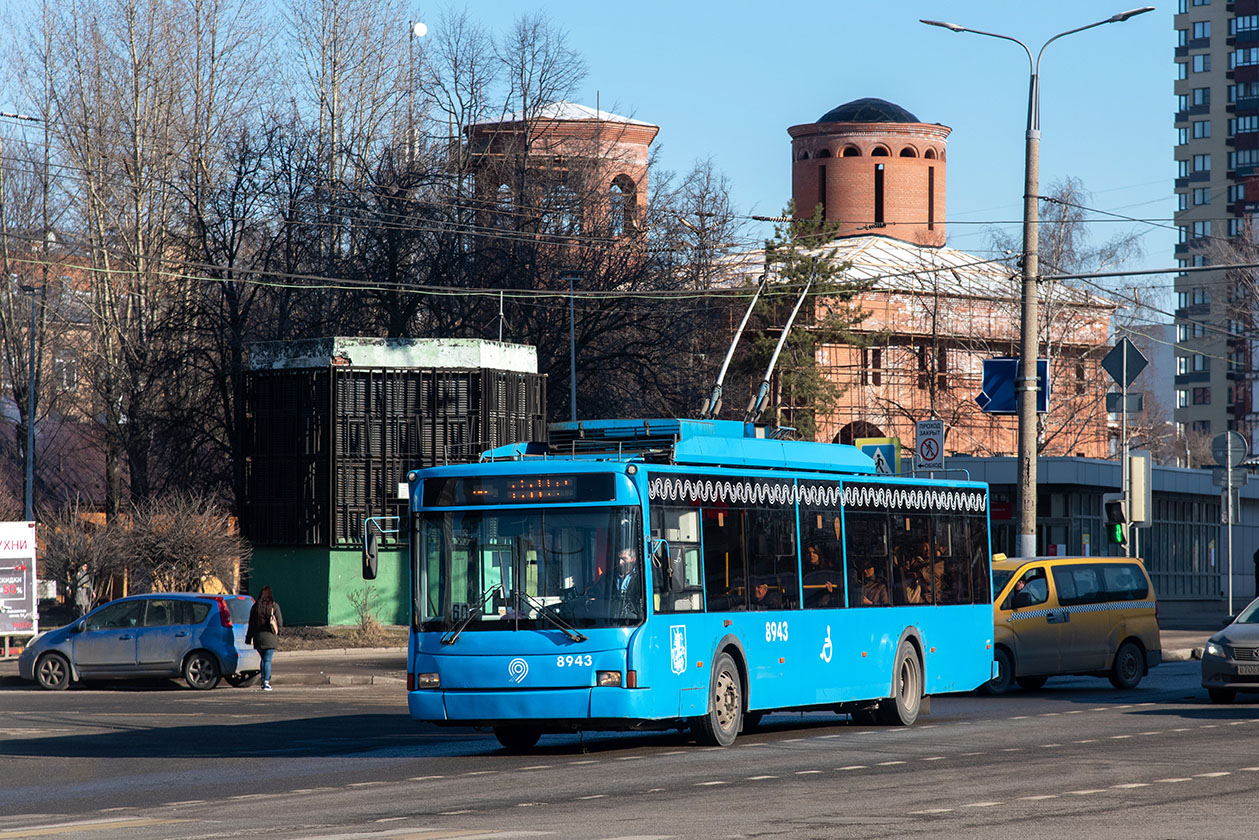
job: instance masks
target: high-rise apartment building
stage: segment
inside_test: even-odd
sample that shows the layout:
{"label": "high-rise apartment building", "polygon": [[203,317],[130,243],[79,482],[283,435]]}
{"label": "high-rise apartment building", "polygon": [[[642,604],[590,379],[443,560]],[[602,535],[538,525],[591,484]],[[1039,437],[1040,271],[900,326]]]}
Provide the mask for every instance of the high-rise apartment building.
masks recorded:
{"label": "high-rise apartment building", "polygon": [[[1255,239],[1248,223],[1248,211],[1259,207],[1259,0],[1179,0],[1175,20],[1176,114],[1177,144],[1175,148],[1178,240],[1175,253],[1181,267],[1198,267],[1253,260]],[[1175,421],[1188,442],[1200,447],[1205,438],[1233,428],[1251,437],[1256,425],[1248,343],[1243,337],[1253,326],[1256,288],[1252,277],[1221,271],[1188,271],[1176,276],[1176,334]]]}

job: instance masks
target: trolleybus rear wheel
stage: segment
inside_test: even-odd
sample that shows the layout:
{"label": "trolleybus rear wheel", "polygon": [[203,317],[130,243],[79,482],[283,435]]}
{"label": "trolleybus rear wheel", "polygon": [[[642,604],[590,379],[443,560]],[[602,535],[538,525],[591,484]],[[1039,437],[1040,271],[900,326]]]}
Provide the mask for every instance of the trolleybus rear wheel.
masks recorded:
{"label": "trolleybus rear wheel", "polygon": [[885,725],[912,725],[917,719],[921,705],[923,690],[922,670],[914,646],[907,641],[902,641],[898,650],[893,678],[893,697],[880,701],[876,713],[878,721]]}
{"label": "trolleybus rear wheel", "polygon": [[732,657],[724,651],[714,659],[710,684],[709,712],[693,721],[692,729],[697,740],[704,744],[715,746],[729,746],[734,742],[742,727],[743,703],[743,688],[740,673]]}

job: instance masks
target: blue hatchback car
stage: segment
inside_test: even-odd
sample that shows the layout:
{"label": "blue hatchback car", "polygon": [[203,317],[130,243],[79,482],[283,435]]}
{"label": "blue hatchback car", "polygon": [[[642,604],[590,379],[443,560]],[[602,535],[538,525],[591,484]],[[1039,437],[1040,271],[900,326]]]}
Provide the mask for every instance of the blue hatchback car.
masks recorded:
{"label": "blue hatchback car", "polygon": [[223,677],[234,687],[250,684],[260,671],[260,654],[244,641],[253,598],[246,595],[211,595],[196,593],[152,593],[122,598],[100,606],[71,624],[35,636],[25,647],[19,659],[19,675],[49,690],[61,690],[78,680],[182,676],[190,688],[202,690],[214,689]]}

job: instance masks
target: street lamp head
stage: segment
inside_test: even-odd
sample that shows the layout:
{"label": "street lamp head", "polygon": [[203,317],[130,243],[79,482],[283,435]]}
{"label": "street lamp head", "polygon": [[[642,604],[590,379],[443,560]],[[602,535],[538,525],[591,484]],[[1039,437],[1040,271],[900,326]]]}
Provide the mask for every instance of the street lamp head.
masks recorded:
{"label": "street lamp head", "polygon": [[927,25],[935,26],[945,28],[955,32],[961,32],[966,31],[964,27],[953,23],[932,20],[920,19],[920,22]]}
{"label": "street lamp head", "polygon": [[412,23],[412,36],[416,38],[421,38],[425,36],[428,30],[426,24],[417,21]]}
{"label": "street lamp head", "polygon": [[1156,8],[1152,6],[1146,6],[1116,14],[1110,18],[1108,22],[1122,22],[1127,20],[1132,17],[1152,11]]}

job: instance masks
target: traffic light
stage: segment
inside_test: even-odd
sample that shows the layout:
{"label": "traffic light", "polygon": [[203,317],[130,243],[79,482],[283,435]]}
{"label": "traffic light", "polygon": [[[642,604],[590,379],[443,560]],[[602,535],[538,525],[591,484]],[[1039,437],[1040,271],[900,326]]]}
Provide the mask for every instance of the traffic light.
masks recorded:
{"label": "traffic light", "polygon": [[1127,510],[1128,506],[1127,501],[1122,494],[1103,494],[1103,505],[1107,528],[1112,542],[1121,546],[1125,544],[1128,521]]}

